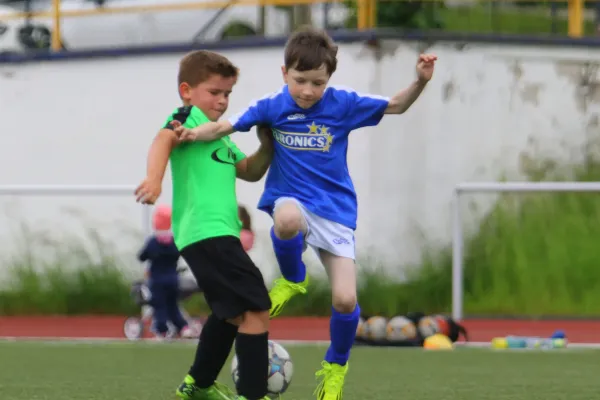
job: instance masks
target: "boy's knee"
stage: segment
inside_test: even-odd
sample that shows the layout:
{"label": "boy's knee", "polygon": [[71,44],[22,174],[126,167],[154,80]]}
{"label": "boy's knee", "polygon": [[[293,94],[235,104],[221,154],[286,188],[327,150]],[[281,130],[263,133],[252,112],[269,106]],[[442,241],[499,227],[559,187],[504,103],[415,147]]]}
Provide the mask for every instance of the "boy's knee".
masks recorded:
{"label": "boy's knee", "polygon": [[241,325],[240,323],[239,328],[241,332],[252,334],[258,334],[266,332],[269,330],[269,310],[266,311],[249,311],[243,314]]}
{"label": "boy's knee", "polygon": [[303,216],[301,211],[297,205],[293,201],[288,201],[278,206],[274,213],[274,226],[275,234],[281,239],[290,239],[297,235],[297,233],[303,230]]}
{"label": "boy's knee", "polygon": [[357,303],[357,297],[355,293],[346,293],[342,294],[334,294],[332,301],[332,305],[335,310],[340,313],[345,314],[351,313],[355,310]]}

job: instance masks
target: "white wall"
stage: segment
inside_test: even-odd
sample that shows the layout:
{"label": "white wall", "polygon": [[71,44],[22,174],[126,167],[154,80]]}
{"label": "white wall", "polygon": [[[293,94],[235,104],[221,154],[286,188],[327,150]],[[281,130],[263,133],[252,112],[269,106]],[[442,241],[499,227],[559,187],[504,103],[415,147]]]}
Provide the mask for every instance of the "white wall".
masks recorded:
{"label": "white wall", "polygon": [[[590,68],[584,62],[600,58],[600,52],[564,48],[544,49],[474,45],[463,47],[453,43],[436,45],[428,50],[440,56],[434,79],[413,108],[403,116],[387,116],[379,126],[353,133],[348,160],[359,195],[358,256],[379,260],[392,272],[418,260],[424,243],[447,244],[450,240],[450,200],[453,186],[462,181],[495,180],[502,174],[512,179],[522,179],[522,162],[529,157],[549,156],[574,163],[582,159],[582,145],[598,135],[598,93],[594,60]],[[135,184],[144,176],[146,152],[154,134],[177,104],[176,75],[179,55],[137,57],[0,66],[0,112],[3,120],[0,138],[0,184]],[[140,224],[139,210],[131,197],[116,199],[77,198],[14,198],[0,203],[9,215],[0,225],[6,233],[8,223],[26,217],[34,227],[44,227],[55,235],[70,224],[73,213],[81,213],[106,229],[118,227],[109,234],[131,253],[132,241],[122,240],[122,227],[137,228]],[[386,41],[378,54],[360,44],[343,44],[340,49],[340,66],[331,83],[354,87],[357,91],[391,95],[412,81],[418,46],[398,41]],[[282,48],[224,51],[242,69],[242,75],[232,97],[229,114],[241,109],[253,98],[277,89],[282,84],[279,70],[282,59]],[[274,266],[268,233],[271,219],[254,208],[264,184],[238,183],[239,200],[251,207],[260,236],[253,256],[270,278]],[[258,145],[254,133],[233,135],[242,149],[251,152]],[[477,198],[480,212],[491,202],[489,196]],[[165,183],[164,201],[170,200],[170,181]],[[4,241],[4,254],[12,248],[10,239]],[[580,83],[591,80],[587,94]]]}

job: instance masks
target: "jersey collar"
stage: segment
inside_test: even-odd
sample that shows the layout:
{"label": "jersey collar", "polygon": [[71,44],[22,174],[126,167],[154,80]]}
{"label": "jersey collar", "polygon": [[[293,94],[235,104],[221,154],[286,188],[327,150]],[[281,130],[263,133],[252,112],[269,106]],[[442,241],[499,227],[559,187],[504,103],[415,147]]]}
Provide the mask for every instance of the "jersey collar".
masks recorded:
{"label": "jersey collar", "polygon": [[318,111],[322,108],[323,100],[326,95],[329,88],[326,88],[322,98],[316,103],[308,109],[301,108],[293,99],[289,91],[288,85],[285,85],[283,89],[283,93],[287,103],[296,110],[300,112],[309,113]]}

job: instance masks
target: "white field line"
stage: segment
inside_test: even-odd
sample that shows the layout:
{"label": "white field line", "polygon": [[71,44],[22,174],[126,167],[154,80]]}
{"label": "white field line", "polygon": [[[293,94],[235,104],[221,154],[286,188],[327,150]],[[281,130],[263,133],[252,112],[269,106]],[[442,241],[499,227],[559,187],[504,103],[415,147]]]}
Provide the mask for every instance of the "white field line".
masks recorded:
{"label": "white field line", "polygon": [[[4,337],[0,336],[0,343],[5,342],[26,342],[26,341],[50,344],[54,343],[75,344],[93,344],[116,343],[132,343],[155,344],[160,345],[166,343],[156,341],[152,339],[143,339],[136,341],[131,341],[125,338],[105,338],[99,337],[95,338],[63,337],[37,337],[33,336],[21,337]],[[329,344],[329,341],[301,340],[277,340],[280,344],[293,346],[314,345],[324,346]],[[458,342],[455,347],[462,348],[490,348],[490,342]],[[600,343],[569,343],[567,348],[578,349],[600,349]],[[196,339],[183,340],[179,339],[167,343],[176,343],[192,345],[196,345]],[[407,349],[412,347],[396,347],[400,349]],[[359,346],[363,348],[368,346]],[[522,349],[513,349],[516,350],[524,350]]]}

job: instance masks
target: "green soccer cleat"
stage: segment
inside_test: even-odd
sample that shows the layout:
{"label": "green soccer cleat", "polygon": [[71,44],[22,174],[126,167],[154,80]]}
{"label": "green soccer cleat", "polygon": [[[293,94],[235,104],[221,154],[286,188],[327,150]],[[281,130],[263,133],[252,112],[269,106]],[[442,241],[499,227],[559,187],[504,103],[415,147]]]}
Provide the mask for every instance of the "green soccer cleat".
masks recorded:
{"label": "green soccer cleat", "polygon": [[176,396],[181,399],[188,400],[232,400],[236,399],[235,393],[225,385],[220,383],[216,382],[210,387],[203,389],[196,386],[194,378],[187,374],[183,382],[176,391]]}
{"label": "green soccer cleat", "polygon": [[306,294],[309,280],[307,273],[305,280],[299,283],[295,283],[287,280],[285,278],[281,278],[274,281],[274,285],[269,293],[272,304],[270,312],[270,317],[273,318],[279,315],[287,302],[297,294]]}
{"label": "green soccer cleat", "polygon": [[344,380],[348,370],[348,363],[344,366],[337,364],[323,361],[321,370],[317,371],[315,375],[317,379],[322,378],[314,393],[317,397],[318,400],[342,400]]}

